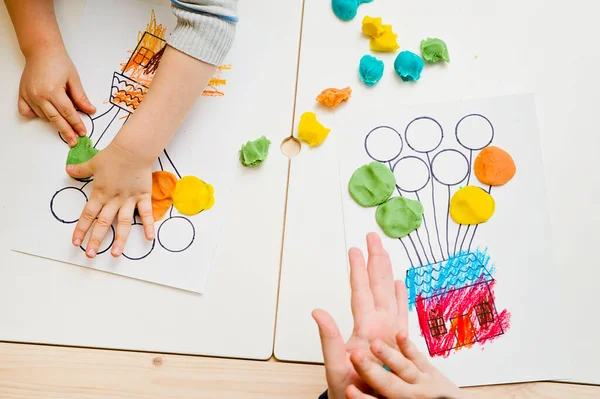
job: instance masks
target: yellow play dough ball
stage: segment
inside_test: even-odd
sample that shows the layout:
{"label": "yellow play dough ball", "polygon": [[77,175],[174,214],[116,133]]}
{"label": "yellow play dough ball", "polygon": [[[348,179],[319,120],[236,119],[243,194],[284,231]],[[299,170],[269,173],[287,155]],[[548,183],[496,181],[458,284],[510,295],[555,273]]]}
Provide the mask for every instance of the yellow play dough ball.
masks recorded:
{"label": "yellow play dough ball", "polygon": [[194,176],[183,176],[177,183],[173,196],[173,204],[178,211],[185,215],[194,215],[204,210],[210,209],[214,204],[214,189],[212,185],[208,184]]}
{"label": "yellow play dough ball", "polygon": [[495,211],[495,202],[491,195],[482,189],[476,186],[467,186],[458,190],[453,196],[450,202],[450,214],[453,220],[457,223],[466,225],[470,225],[483,223],[489,220]]}

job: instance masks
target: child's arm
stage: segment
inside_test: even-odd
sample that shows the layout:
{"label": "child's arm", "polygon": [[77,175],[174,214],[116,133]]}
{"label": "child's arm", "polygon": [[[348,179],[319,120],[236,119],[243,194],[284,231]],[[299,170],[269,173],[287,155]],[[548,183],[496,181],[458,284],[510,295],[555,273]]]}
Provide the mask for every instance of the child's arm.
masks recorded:
{"label": "child's arm", "polygon": [[20,114],[26,117],[38,116],[51,122],[71,146],[76,144],[78,135],[86,135],[86,129],[74,107],[77,107],[85,112],[94,113],[96,108],[89,102],[81,84],[79,76],[65,48],[56,19],[52,0],[5,0],[6,5],[16,32],[21,50],[26,59],[26,64],[22,75],[19,92],[18,107]]}
{"label": "child's arm", "polygon": [[[114,257],[122,255],[131,227],[134,210],[137,206],[144,228],[146,239],[154,239],[154,221],[152,215],[151,190],[151,165],[168,143],[206,85],[218,64],[222,62],[232,43],[236,24],[225,15],[208,15],[209,11],[223,13],[225,9],[217,8],[217,4],[221,3],[235,6],[238,1],[226,0],[205,0],[194,2],[196,9],[188,10],[173,5],[173,11],[178,17],[178,24],[162,57],[151,87],[140,106],[107,147],[85,164],[67,166],[67,171],[71,176],[80,178],[94,175],[93,190],[74,231],[72,243],[78,247],[96,218],[98,219],[86,249],[87,257],[94,257],[114,218],[118,220],[115,240],[111,253]],[[187,2],[185,7],[193,7],[192,2]]]}

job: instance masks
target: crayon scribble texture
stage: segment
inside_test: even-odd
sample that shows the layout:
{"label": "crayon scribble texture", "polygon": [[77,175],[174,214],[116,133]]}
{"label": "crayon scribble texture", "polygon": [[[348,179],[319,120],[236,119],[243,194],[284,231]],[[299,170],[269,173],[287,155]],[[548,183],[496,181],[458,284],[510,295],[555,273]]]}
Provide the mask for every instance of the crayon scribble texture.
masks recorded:
{"label": "crayon scribble texture", "polygon": [[494,288],[495,282],[493,275],[496,269],[489,264],[491,260],[486,251],[477,250],[470,252],[461,252],[445,261],[409,269],[407,273],[406,280],[410,311],[416,309],[419,321],[420,329],[424,337],[431,356],[447,357],[452,351],[471,346],[476,343],[483,344],[505,333],[510,326],[510,313],[506,310],[496,311]]}

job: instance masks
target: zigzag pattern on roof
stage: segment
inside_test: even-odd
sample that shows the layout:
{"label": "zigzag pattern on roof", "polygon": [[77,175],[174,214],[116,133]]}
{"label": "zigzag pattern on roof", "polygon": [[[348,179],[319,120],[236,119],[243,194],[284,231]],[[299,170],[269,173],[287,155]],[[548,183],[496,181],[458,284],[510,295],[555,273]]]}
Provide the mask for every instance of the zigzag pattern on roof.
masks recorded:
{"label": "zigzag pattern on roof", "polygon": [[495,271],[494,267],[488,267],[491,258],[487,255],[487,248],[483,251],[478,249],[472,252],[461,252],[445,261],[440,262],[433,264],[428,264],[420,267],[408,269],[405,282],[407,289],[409,303],[409,307],[412,309],[417,298],[427,298],[447,292],[451,290],[463,288],[475,284],[493,280],[493,275]]}

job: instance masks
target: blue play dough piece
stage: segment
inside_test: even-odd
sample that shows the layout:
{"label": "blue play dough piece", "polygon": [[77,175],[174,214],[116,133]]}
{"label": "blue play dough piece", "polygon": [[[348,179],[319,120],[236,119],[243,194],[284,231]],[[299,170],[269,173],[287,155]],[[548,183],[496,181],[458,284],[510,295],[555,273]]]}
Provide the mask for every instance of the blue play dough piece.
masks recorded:
{"label": "blue play dough piece", "polygon": [[358,6],[363,3],[368,3],[374,0],[332,0],[332,8],[335,15],[342,20],[347,21],[351,20],[356,16],[357,12]]}
{"label": "blue play dough piece", "polygon": [[415,81],[419,80],[422,71],[424,67],[424,61],[416,54],[412,52],[408,51],[401,51],[398,55],[394,63],[394,68],[396,72],[404,82]]}
{"label": "blue play dough piece", "polygon": [[373,86],[382,78],[384,70],[384,62],[370,55],[365,55],[360,59],[359,73],[360,79],[368,86]]}

